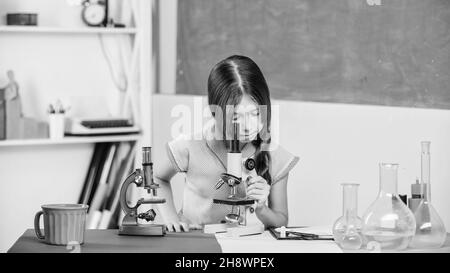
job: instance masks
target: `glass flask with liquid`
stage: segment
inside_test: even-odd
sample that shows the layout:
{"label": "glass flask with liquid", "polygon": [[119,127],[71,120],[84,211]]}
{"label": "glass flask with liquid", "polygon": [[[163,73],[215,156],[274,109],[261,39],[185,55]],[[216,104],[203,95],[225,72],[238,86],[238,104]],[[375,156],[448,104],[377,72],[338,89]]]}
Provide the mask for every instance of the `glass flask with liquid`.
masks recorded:
{"label": "glass flask with liquid", "polygon": [[363,239],[361,233],[362,222],[361,218],[357,214],[357,192],[359,184],[351,183],[342,183],[343,195],[343,215],[336,220],[333,226],[333,236],[336,243],[343,249],[348,249],[355,250],[361,248],[363,243]]}
{"label": "glass flask with liquid", "polygon": [[380,180],[380,185],[378,197],[369,207],[363,215],[363,221],[362,232],[364,240],[368,245],[372,242],[378,243],[381,250],[399,250],[407,248],[411,240],[415,233],[416,224],[414,216],[410,209],[405,205],[398,195],[397,188],[398,164],[384,163],[379,164]]}
{"label": "glass flask with liquid", "polygon": [[431,203],[430,165],[430,142],[426,141],[421,142],[421,195],[424,197],[414,212],[414,214],[416,221],[416,230],[415,235],[410,244],[410,247],[417,248],[440,248],[445,242],[447,234],[444,224],[439,215]]}

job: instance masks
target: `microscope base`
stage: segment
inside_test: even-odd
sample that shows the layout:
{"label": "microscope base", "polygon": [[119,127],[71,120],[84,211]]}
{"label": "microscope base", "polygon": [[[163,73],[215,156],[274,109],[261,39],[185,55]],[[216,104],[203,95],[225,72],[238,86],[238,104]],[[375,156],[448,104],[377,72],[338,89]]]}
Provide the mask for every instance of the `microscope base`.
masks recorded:
{"label": "microscope base", "polygon": [[141,236],[164,236],[166,233],[166,227],[165,225],[155,224],[149,224],[147,225],[141,224],[137,225],[123,225],[119,227],[119,235]]}

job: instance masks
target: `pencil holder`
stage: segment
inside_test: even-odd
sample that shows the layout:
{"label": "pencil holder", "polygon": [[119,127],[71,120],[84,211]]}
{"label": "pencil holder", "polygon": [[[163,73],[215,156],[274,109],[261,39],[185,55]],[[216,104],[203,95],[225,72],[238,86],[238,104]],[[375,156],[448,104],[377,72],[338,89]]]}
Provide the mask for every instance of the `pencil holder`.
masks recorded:
{"label": "pencil holder", "polygon": [[64,137],[64,123],[65,115],[62,113],[52,113],[54,114],[49,114],[49,135],[51,139],[60,139]]}

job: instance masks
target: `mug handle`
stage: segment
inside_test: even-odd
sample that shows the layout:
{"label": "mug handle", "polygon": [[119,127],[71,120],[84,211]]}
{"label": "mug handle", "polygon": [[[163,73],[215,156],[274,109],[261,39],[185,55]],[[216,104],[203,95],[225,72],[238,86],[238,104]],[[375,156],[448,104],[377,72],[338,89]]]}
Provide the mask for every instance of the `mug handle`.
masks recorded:
{"label": "mug handle", "polygon": [[36,235],[39,239],[44,240],[45,238],[45,236],[43,236],[40,230],[40,225],[39,220],[40,222],[40,217],[43,213],[43,211],[40,211],[36,213],[34,221],[34,226]]}

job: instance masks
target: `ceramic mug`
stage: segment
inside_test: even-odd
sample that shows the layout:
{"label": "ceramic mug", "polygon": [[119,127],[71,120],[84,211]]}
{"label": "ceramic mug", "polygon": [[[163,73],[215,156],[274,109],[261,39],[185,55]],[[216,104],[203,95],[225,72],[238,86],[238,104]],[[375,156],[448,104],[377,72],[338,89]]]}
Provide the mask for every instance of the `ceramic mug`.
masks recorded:
{"label": "ceramic mug", "polygon": [[[48,244],[57,245],[67,245],[69,242],[83,244],[86,222],[86,218],[88,207],[88,205],[80,204],[52,204],[41,206],[42,210],[36,213],[34,221],[35,233],[38,238]],[[41,232],[40,225],[40,216],[43,215],[44,223],[44,236]]]}

